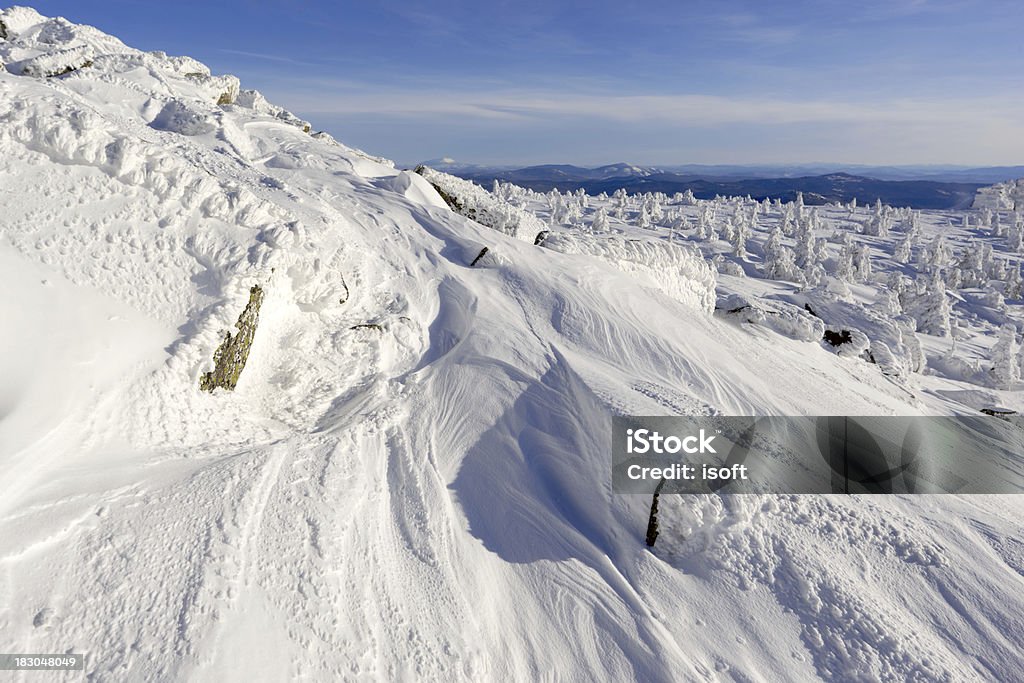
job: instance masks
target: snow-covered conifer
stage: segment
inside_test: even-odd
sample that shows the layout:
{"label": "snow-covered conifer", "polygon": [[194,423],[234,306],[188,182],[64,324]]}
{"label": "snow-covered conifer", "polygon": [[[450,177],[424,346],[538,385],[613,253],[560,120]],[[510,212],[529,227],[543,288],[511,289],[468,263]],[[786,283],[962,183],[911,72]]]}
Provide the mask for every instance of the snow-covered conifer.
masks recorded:
{"label": "snow-covered conifer", "polygon": [[919,330],[927,334],[946,337],[950,335],[952,327],[951,321],[952,315],[952,309],[946,291],[946,285],[940,270],[934,270],[924,290],[917,298],[915,312]]}
{"label": "snow-covered conifer", "polygon": [[888,236],[890,228],[890,219],[887,211],[888,207],[883,207],[880,202],[876,203],[872,216],[864,225],[864,234],[873,236],[884,237]]}
{"label": "snow-covered conifer", "polygon": [[906,234],[897,242],[893,252],[893,257],[896,262],[903,264],[908,264],[911,258],[913,237],[910,234]]}
{"label": "snow-covered conifer", "polygon": [[855,248],[854,255],[854,264],[856,271],[858,280],[863,281],[869,280],[873,272],[869,247],[865,244],[860,244]]}
{"label": "snow-covered conifer", "polygon": [[844,282],[852,282],[855,278],[856,273],[855,254],[855,247],[849,232],[844,232],[840,242],[841,246],[837,260],[834,274],[836,278]]}
{"label": "snow-covered conifer", "polygon": [[919,264],[922,271],[936,271],[941,270],[950,264],[951,256],[951,252],[946,242],[945,236],[941,234],[933,238],[933,239],[921,253],[921,259]]}
{"label": "snow-covered conifer", "polygon": [[1011,390],[1021,377],[1020,358],[1020,351],[1016,337],[1016,328],[1013,324],[1007,323],[1000,328],[998,339],[991,351],[990,358],[992,365],[990,372],[993,382],[997,388]]}
{"label": "snow-covered conifer", "polygon": [[640,228],[650,228],[652,225],[650,213],[647,204],[645,203],[641,205],[639,213],[638,213],[635,225]]}
{"label": "snow-covered conifer", "polygon": [[1004,297],[1008,299],[1017,300],[1022,298],[1022,291],[1024,291],[1024,279],[1022,279],[1020,265],[1006,261],[1004,267],[1006,272],[1005,281]]}
{"label": "snow-covered conifer", "polygon": [[746,244],[751,232],[747,220],[740,219],[735,228],[733,244],[734,246],[734,254],[739,258],[745,258],[747,254],[746,249]]}
{"label": "snow-covered conifer", "polygon": [[764,258],[763,271],[768,278],[780,280],[790,280],[800,282],[803,278],[802,272],[796,264],[796,260],[793,251],[784,245],[781,227],[777,226],[772,232],[764,245]]}

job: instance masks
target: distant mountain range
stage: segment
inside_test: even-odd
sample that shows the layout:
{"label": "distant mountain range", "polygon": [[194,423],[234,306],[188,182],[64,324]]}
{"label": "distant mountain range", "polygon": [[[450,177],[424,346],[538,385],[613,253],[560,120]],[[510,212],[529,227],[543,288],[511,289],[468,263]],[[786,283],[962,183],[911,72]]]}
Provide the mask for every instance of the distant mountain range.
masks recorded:
{"label": "distant mountain range", "polygon": [[609,193],[621,188],[631,193],[660,191],[669,194],[691,190],[698,199],[724,195],[791,200],[801,191],[807,204],[847,202],[855,198],[863,204],[879,199],[889,205],[928,209],[969,208],[978,188],[1024,175],[1024,166],[971,168],[930,166],[914,167],[861,166],[853,173],[823,164],[795,166],[717,166],[687,165],[668,167],[649,167],[620,163],[591,168],[565,164],[553,164],[514,168],[461,164],[448,158],[426,161],[424,165],[489,186],[496,179],[540,191],[572,191],[582,188],[590,194]]}

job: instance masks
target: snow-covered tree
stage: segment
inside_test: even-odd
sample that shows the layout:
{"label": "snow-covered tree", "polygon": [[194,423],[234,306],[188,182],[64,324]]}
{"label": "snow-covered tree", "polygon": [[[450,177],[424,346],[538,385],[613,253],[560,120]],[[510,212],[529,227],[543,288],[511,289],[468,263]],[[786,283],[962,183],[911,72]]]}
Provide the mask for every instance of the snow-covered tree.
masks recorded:
{"label": "snow-covered tree", "polygon": [[748,222],[741,219],[735,228],[733,244],[734,246],[734,254],[739,258],[745,258],[747,254],[746,245],[751,233]]}
{"label": "snow-covered tree", "polygon": [[736,228],[733,217],[728,217],[722,225],[721,235],[723,239],[731,243],[734,243],[735,239]]}
{"label": "snow-covered tree", "polygon": [[913,246],[919,238],[921,230],[920,223],[920,213],[912,210],[908,210],[903,219],[901,225],[902,230],[912,239],[911,244]]}
{"label": "snow-covered tree", "polygon": [[608,232],[610,228],[608,213],[605,207],[602,206],[597,209],[594,214],[591,226],[592,232],[600,234]]}
{"label": "snow-covered tree", "polygon": [[1006,236],[1006,231],[1005,227],[1002,223],[1000,213],[997,211],[991,214],[991,217],[989,222],[990,228],[989,234],[993,237],[998,238]]}
{"label": "snow-covered tree", "polygon": [[584,188],[578,188],[574,194],[575,197],[580,207],[584,209],[589,208],[590,202],[590,196],[586,192]]}
{"label": "snow-covered tree", "polygon": [[913,239],[910,234],[906,234],[897,242],[893,252],[893,257],[895,261],[902,264],[906,264],[910,262],[912,251]]}
{"label": "snow-covered tree", "polygon": [[901,340],[907,350],[910,371],[917,373],[923,372],[926,366],[926,359],[921,342],[915,331],[916,325],[915,319],[909,316],[904,315],[896,318],[895,320],[900,330]]}
{"label": "snow-covered tree", "polygon": [[854,263],[857,274],[858,281],[866,281],[871,278],[873,272],[869,247],[865,244],[860,244],[855,248],[854,255]]}
{"label": "snow-covered tree", "polygon": [[646,204],[641,205],[639,213],[638,213],[635,225],[640,228],[650,228],[652,225],[650,213],[648,207]]}
{"label": "snow-covered tree", "polygon": [[948,287],[954,290],[958,289],[962,286],[963,280],[963,271],[957,267],[951,267],[946,274],[946,283]]}
{"label": "snow-covered tree", "polygon": [[883,207],[880,202],[875,204],[875,209],[872,215],[864,225],[864,234],[873,236],[884,237],[888,236],[890,228],[890,219],[887,211],[888,207]]}
{"label": "snow-covered tree", "polygon": [[797,228],[798,222],[798,216],[795,205],[791,203],[787,203],[784,209],[780,226],[783,235],[788,236],[792,236]]}
{"label": "snow-covered tree", "polygon": [[993,381],[997,388],[1006,389],[1012,389],[1021,377],[1021,372],[1019,355],[1020,351],[1016,338],[1016,329],[1013,324],[1007,323],[1000,328],[999,335],[996,343],[992,348],[990,355],[992,366],[990,373]]}
{"label": "snow-covered tree", "polygon": [[550,224],[554,226],[562,224],[565,220],[566,208],[566,202],[556,187],[550,191],[547,197],[549,210]]}
{"label": "snow-covered tree", "polygon": [[1011,224],[1006,232],[1006,240],[1007,250],[1013,253],[1024,253],[1024,224],[1015,222]]}
{"label": "snow-covered tree", "polygon": [[612,195],[612,199],[615,207],[626,209],[628,206],[629,198],[627,193],[624,188],[618,188]]}
{"label": "snow-covered tree", "polygon": [[807,286],[811,288],[817,288],[823,286],[827,279],[827,274],[823,265],[819,262],[816,262],[803,269],[803,279]]}
{"label": "snow-covered tree", "polygon": [[952,255],[944,236],[939,234],[920,252],[919,267],[920,271],[927,271],[931,272],[941,270],[949,265]]}
{"label": "snow-covered tree", "polygon": [[880,291],[876,306],[877,310],[887,316],[894,317],[903,314],[903,308],[898,293],[891,289],[885,288]]}
{"label": "snow-covered tree", "polygon": [[713,210],[710,206],[705,205],[698,215],[697,234],[698,238],[704,240],[716,240],[717,236],[714,224],[714,214]]}
{"label": "snow-covered tree", "polygon": [[764,258],[763,271],[769,279],[786,280],[801,282],[803,278],[801,270],[797,265],[793,251],[787,247],[783,245],[783,236],[781,227],[777,226],[772,232],[764,245]]}
{"label": "snow-covered tree", "polygon": [[950,284],[955,288],[962,286],[976,286],[982,283],[985,279],[985,275],[984,271],[981,251],[973,248],[963,250],[957,262],[955,270],[959,270],[960,274],[960,281],[956,284]]}
{"label": "snow-covered tree", "polygon": [[1020,265],[1007,261],[1004,265],[1006,275],[1004,279],[1005,283],[1004,296],[1005,298],[1014,300],[1021,299],[1024,292],[1024,279],[1022,279]]}
{"label": "snow-covered tree", "polygon": [[981,272],[989,277],[996,277],[997,275],[994,270],[998,264],[995,258],[992,245],[986,242],[981,246],[980,253],[981,264],[980,266]]}
{"label": "snow-covered tree", "polygon": [[855,251],[855,247],[849,232],[844,232],[840,242],[841,245],[839,254],[836,262],[835,277],[844,282],[850,282],[854,281],[856,274]]}
{"label": "snow-covered tree", "polygon": [[584,208],[577,198],[572,198],[565,203],[563,214],[563,223],[574,224],[580,221],[582,218]]}
{"label": "snow-covered tree", "polygon": [[947,337],[951,334],[951,328],[952,308],[946,292],[946,285],[940,271],[934,270],[923,291],[916,298],[914,314],[917,321],[918,330],[931,335]]}
{"label": "snow-covered tree", "polygon": [[801,268],[806,270],[814,265],[819,259],[820,247],[811,230],[807,229],[802,231],[798,237],[796,251],[797,261]]}
{"label": "snow-covered tree", "polygon": [[650,198],[649,203],[649,210],[651,221],[655,224],[660,224],[664,218],[664,212],[661,200],[657,193]]}

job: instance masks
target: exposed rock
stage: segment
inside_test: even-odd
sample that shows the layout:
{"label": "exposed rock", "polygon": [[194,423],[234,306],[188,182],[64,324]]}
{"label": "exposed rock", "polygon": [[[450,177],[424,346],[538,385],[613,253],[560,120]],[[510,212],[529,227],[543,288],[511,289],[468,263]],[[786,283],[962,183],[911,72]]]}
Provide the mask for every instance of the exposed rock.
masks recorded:
{"label": "exposed rock", "polygon": [[470,264],[471,267],[476,265],[489,251],[488,247],[483,247],[478,254],[473,260]]}
{"label": "exposed rock", "polygon": [[421,164],[415,167],[414,172],[427,180],[434,188],[451,210],[480,224],[524,241],[533,240],[544,224],[533,214],[498,198],[483,188],[470,181],[441,172]]}
{"label": "exposed rock", "polygon": [[654,492],[652,499],[646,536],[646,546],[653,547],[659,534],[658,513],[659,497],[666,480],[662,478]]}
{"label": "exposed rock", "polygon": [[[861,358],[868,361],[872,361],[870,352],[871,346],[871,340],[862,332],[854,327],[849,329],[824,329],[820,337],[822,339],[835,349],[838,356],[850,358]],[[875,347],[880,356],[886,352],[879,347]],[[892,354],[888,353],[891,360]]]}
{"label": "exposed rock", "polygon": [[841,330],[837,332],[833,330],[826,329],[823,335],[824,340],[834,347],[837,347],[852,342],[852,337],[849,330]]}
{"label": "exposed rock", "polygon": [[1016,411],[1008,409],[1002,408],[983,408],[979,411],[987,415],[999,417],[1005,417],[1016,414]]}
{"label": "exposed rock", "polygon": [[[231,75],[225,75],[213,76],[208,70],[204,71],[191,70],[183,75],[193,82],[203,87],[209,94],[212,100],[219,106],[235,104],[241,94],[239,78]],[[205,69],[204,65],[196,63],[195,67],[201,67]]]}
{"label": "exposed rock", "polygon": [[[457,197],[447,192],[437,184],[427,179],[452,211],[462,214],[465,209]],[[413,171],[421,176],[426,177],[427,168],[422,165],[418,165]]]}
{"label": "exposed rock", "polygon": [[230,332],[226,333],[225,339],[214,353],[214,370],[203,375],[200,380],[200,389],[211,392],[218,387],[229,390],[233,390],[246,363],[258,322],[259,311],[264,298],[263,288],[255,284],[250,290],[249,302],[236,323],[238,334],[233,336]]}

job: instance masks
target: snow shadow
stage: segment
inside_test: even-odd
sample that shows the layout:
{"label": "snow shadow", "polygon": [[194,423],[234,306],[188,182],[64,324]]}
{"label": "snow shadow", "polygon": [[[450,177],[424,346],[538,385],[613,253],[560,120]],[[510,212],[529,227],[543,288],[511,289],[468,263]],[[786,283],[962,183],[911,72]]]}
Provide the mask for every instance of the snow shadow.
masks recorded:
{"label": "snow shadow", "polygon": [[470,290],[453,278],[445,277],[438,286],[439,310],[429,328],[429,348],[415,368],[410,372],[415,373],[442,358],[458,346],[471,330],[477,307],[477,298]]}
{"label": "snow shadow", "polygon": [[470,532],[490,550],[509,563],[528,563],[540,560],[590,559],[596,549],[607,554],[612,519],[607,498],[611,495],[610,473],[603,465],[610,462],[610,420],[606,409],[556,351],[552,364],[541,378],[530,385],[491,428],[468,451],[456,478],[451,485],[469,522]]}

